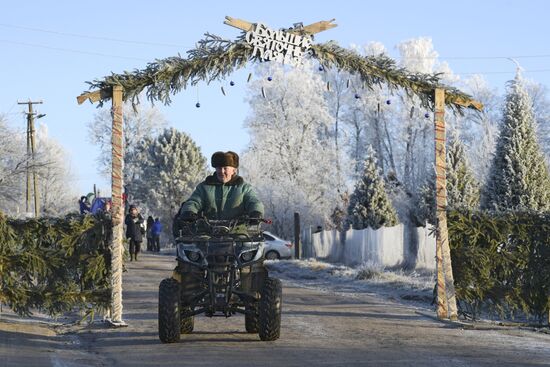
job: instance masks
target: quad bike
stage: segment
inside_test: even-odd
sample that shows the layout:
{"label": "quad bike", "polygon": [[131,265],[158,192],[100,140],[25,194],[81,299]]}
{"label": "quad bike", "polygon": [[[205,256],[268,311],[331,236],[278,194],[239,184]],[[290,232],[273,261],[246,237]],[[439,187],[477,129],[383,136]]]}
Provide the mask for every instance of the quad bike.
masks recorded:
{"label": "quad bike", "polygon": [[208,317],[219,316],[229,317],[237,313],[244,314],[246,332],[257,333],[262,341],[272,341],[278,339],[280,334],[282,299],[282,287],[279,279],[269,277],[267,270],[264,266],[264,246],[260,223],[265,220],[242,218],[234,220],[215,220],[199,219],[193,222],[184,222],[175,241],[177,250],[177,265],[171,278],[162,280],[159,287],[158,323],[160,340],[165,343],[172,343],[180,340],[180,335],[193,332],[194,316],[203,313]]}

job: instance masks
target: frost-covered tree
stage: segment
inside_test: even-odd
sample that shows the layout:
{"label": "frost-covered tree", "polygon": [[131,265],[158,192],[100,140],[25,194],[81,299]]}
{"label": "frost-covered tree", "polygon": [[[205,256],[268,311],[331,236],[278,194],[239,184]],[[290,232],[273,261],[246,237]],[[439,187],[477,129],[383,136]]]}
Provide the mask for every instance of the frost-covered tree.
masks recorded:
{"label": "frost-covered tree", "polygon": [[483,192],[483,208],[491,210],[550,210],[550,175],[535,135],[535,123],[532,102],[525,88],[521,75],[518,73],[515,79],[509,82],[503,114],[503,120],[489,177]]}
{"label": "frost-covered tree", "polygon": [[329,218],[339,198],[335,148],[331,135],[333,121],[322,94],[327,86],[311,65],[306,65],[286,71],[281,65],[270,63],[267,68],[259,67],[258,72],[272,77],[270,82],[264,77],[251,84],[249,99],[251,111],[245,122],[250,134],[250,144],[242,158],[243,176],[253,184],[266,209],[266,215],[273,218],[273,230],[284,236],[292,236],[294,212],[299,212],[303,226],[314,225],[323,225]]}
{"label": "frost-covered tree", "polygon": [[[474,176],[465,153],[464,147],[458,136],[455,132],[448,142],[446,158],[446,177],[447,199],[447,208],[452,209],[465,209],[474,210],[479,207],[480,193],[479,183]],[[431,174],[427,176],[424,182],[417,190],[414,197],[413,214],[414,221],[419,225],[423,225],[427,222],[435,225],[436,216],[435,169]]]}
{"label": "frost-covered tree", "polygon": [[37,168],[39,187],[40,208],[43,215],[52,216],[57,216],[65,214],[72,211],[78,211],[78,194],[75,190],[74,179],[70,164],[70,158],[67,153],[59,143],[48,135],[48,130],[46,125],[40,124],[37,133],[37,152],[44,164]]}
{"label": "frost-covered tree", "polygon": [[[25,196],[27,169],[30,173],[35,172],[38,186],[40,209],[42,215],[60,215],[77,209],[77,195],[73,192],[71,183],[72,177],[70,170],[70,161],[58,142],[48,136],[46,125],[40,124],[37,130],[34,158],[26,152],[25,132],[17,130],[10,126],[7,120],[0,116],[0,210],[13,217],[22,216],[25,211]],[[31,199],[31,207],[35,201]]]}
{"label": "frost-covered tree", "polygon": [[29,158],[26,154],[25,149],[25,142],[23,138],[23,134],[16,131],[9,126],[7,120],[4,116],[0,116],[0,210],[9,213],[14,213],[21,202],[23,195],[23,189],[22,180],[24,180],[27,163],[29,163]]}
{"label": "frost-covered tree", "polygon": [[464,146],[456,135],[450,139],[447,149],[446,163],[447,193],[448,208],[459,209],[467,209],[474,210],[478,208],[479,204],[479,185],[471,170],[464,150]]}
{"label": "frost-covered tree", "polygon": [[173,128],[168,128],[156,137],[145,137],[136,148],[136,156],[140,163],[140,172],[133,180],[128,182],[131,191],[135,193],[134,199],[148,209],[150,213],[161,218],[161,222],[170,230],[165,233],[171,233],[172,220],[182,202],[188,198],[196,186],[206,176],[206,159],[197,145],[188,135]]}
{"label": "frost-covered tree", "polygon": [[460,136],[462,144],[467,147],[467,155],[471,164],[472,171],[479,182],[485,182],[487,178],[495,148],[498,131],[498,126],[501,119],[502,107],[502,99],[495,88],[491,88],[488,84],[485,79],[478,75],[475,75],[464,82],[464,89],[468,91],[474,99],[482,103],[484,108],[480,111],[476,111],[469,109],[464,110],[464,117],[459,118],[455,127]]}
{"label": "frost-covered tree", "polygon": [[[130,103],[126,103],[123,107],[125,160],[124,169],[124,178],[125,186],[127,187],[126,183],[131,181],[139,174],[140,168],[140,163],[136,158],[136,147],[147,137],[154,137],[161,133],[166,126],[166,121],[164,117],[157,108],[153,107],[149,108],[145,108],[140,105],[133,107]],[[110,178],[111,172],[111,141],[112,121],[111,110],[108,108],[102,108],[94,116],[94,120],[87,125],[90,142],[98,146],[100,151],[100,155],[97,159],[99,172],[103,175]],[[127,190],[130,197],[134,194],[131,191]]]}
{"label": "frost-covered tree", "polygon": [[550,97],[548,94],[548,88],[540,83],[530,82],[526,82],[526,88],[533,102],[533,108],[536,124],[538,141],[546,156],[547,163],[550,167]]}
{"label": "frost-covered tree", "polygon": [[375,155],[373,149],[369,147],[365,164],[363,176],[359,179],[351,196],[348,211],[348,217],[351,224],[354,229],[363,229],[369,227],[375,229],[385,226],[387,227],[396,225],[398,222],[396,213],[387,195],[385,188],[384,181],[380,175]]}

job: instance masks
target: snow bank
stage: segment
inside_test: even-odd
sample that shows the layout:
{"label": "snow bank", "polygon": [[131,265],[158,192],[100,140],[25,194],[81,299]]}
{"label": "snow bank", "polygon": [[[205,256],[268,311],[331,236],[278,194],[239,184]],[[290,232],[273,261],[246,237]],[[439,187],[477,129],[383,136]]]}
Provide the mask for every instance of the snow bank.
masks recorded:
{"label": "snow bank", "polygon": [[352,297],[364,294],[376,295],[385,298],[421,307],[430,308],[433,300],[433,289],[435,282],[435,273],[431,271],[403,270],[388,271],[372,263],[366,263],[354,268],[342,265],[331,264],[313,259],[305,260],[283,260],[265,261],[271,276],[283,279],[290,284],[303,287],[338,293],[344,293]]}

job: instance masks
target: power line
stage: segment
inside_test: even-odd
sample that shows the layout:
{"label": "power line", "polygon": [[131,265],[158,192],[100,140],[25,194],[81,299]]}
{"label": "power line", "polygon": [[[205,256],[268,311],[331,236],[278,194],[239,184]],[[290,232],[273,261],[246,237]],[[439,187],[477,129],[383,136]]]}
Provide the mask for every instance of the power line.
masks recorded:
{"label": "power line", "polygon": [[[484,74],[482,75],[489,74],[514,74],[517,72],[515,71],[485,71],[483,72],[468,72],[466,73],[454,72],[451,74],[458,75],[469,75]],[[522,70],[522,73],[533,73],[546,72],[550,72],[550,69],[535,69],[533,70]]]}
{"label": "power line", "polygon": [[46,33],[72,37],[101,40],[104,41],[124,43],[132,44],[153,46],[170,47],[175,47],[186,48],[186,46],[177,44],[162,43],[142,41],[127,40],[107,37],[95,36],[81,34],[62,32],[50,30],[29,27],[19,26],[8,24],[0,23],[0,26],[10,28],[19,29],[36,32]]}
{"label": "power line", "polygon": [[[0,26],[10,28],[26,30],[36,32],[46,33],[72,37],[101,40],[104,41],[153,46],[169,47],[192,48],[192,46],[187,46],[179,44],[162,43],[154,42],[140,41],[120,39],[100,36],[63,32],[38,28],[21,26],[3,23],[0,23]],[[409,59],[440,59],[451,60],[449,59],[458,60],[480,60],[485,59],[489,60],[493,59],[526,58],[550,58],[550,54],[537,54],[533,55],[498,56],[438,56],[406,57]]]}
{"label": "power line", "polygon": [[507,59],[514,58],[518,59],[525,58],[550,58],[550,54],[539,54],[537,55],[527,55],[505,56],[450,56],[416,57],[407,57],[407,59],[440,59],[451,60],[449,59],[458,60],[481,60],[485,59],[489,60],[502,59]]}
{"label": "power line", "polygon": [[31,47],[35,47],[52,50],[59,51],[74,53],[105,57],[125,59],[131,60],[146,61],[146,62],[151,61],[140,58],[125,56],[106,54],[102,53],[94,52],[79,50],[64,48],[54,47],[42,45],[23,42],[5,40],[0,38],[0,42],[6,43],[26,46]]}

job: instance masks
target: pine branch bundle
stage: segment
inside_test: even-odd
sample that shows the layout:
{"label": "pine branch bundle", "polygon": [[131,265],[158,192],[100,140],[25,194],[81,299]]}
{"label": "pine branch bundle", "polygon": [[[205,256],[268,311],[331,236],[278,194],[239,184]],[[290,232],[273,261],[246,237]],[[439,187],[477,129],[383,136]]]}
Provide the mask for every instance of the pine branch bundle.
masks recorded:
{"label": "pine branch bundle", "polygon": [[110,254],[108,245],[111,234],[111,220],[107,217],[69,215],[64,218],[46,218],[23,220],[11,220],[0,213],[0,280],[0,301],[21,315],[32,315],[32,308],[44,311],[51,315],[55,315],[76,309],[91,311],[107,308],[110,303]]}
{"label": "pine branch bundle", "polygon": [[457,299],[462,313],[476,319],[483,310],[514,318],[520,311],[525,315],[534,317],[539,324],[543,323],[550,306],[550,213],[542,214],[534,212],[493,213],[466,211],[449,211],[448,216],[449,239]]}

